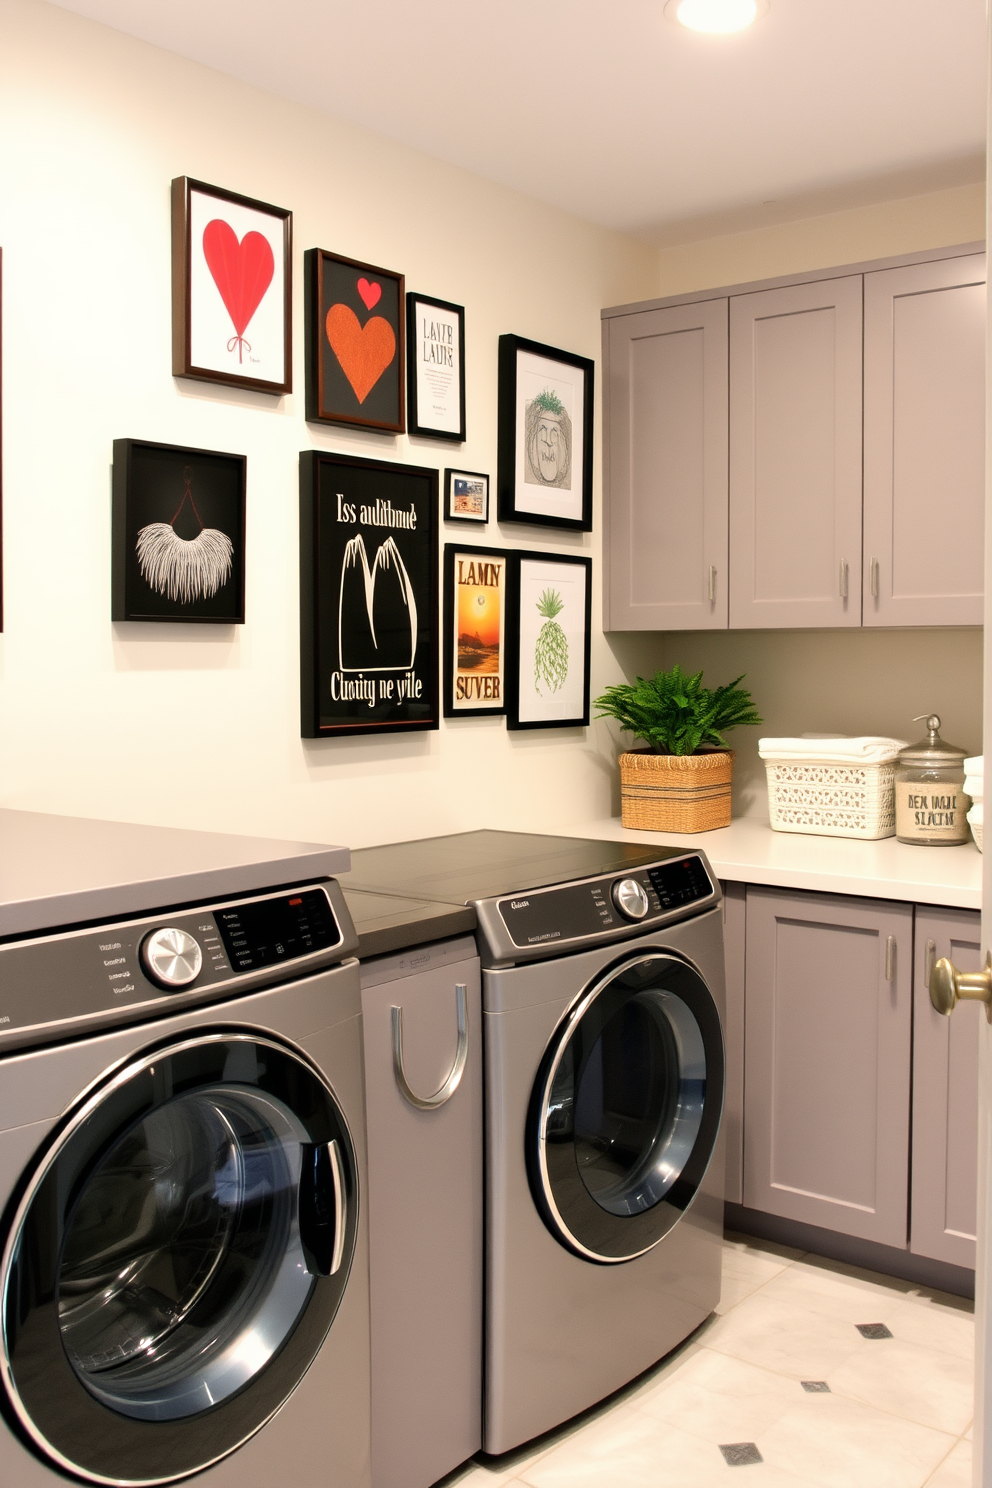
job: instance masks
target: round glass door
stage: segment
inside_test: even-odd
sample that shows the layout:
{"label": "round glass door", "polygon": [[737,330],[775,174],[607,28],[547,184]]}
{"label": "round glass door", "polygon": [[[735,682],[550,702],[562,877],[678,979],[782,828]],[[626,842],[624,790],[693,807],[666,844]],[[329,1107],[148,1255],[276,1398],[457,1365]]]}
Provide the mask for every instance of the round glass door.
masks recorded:
{"label": "round glass door", "polygon": [[555,1032],[535,1085],[528,1128],[528,1155],[532,1189],[546,1223],[558,1240],[583,1258],[606,1263],[633,1259],[656,1245],[674,1226],[694,1199],[716,1144],[724,1095],[724,1050],[719,1014],[708,988],[693,967],[665,953],[649,953],[615,968],[574,1005]]}
{"label": "round glass door", "polygon": [[346,1283],[355,1243],[357,1206],[356,1161],[344,1117],[326,1083],[298,1054],[263,1036],[218,1033],[153,1050],[119,1070],[70,1117],[27,1182],[3,1257],[2,1348],[11,1403],[32,1444],[51,1461],[93,1482],[142,1485],[168,1482],[196,1471],[234,1450],[272,1416],[305,1373],[328,1330]]}

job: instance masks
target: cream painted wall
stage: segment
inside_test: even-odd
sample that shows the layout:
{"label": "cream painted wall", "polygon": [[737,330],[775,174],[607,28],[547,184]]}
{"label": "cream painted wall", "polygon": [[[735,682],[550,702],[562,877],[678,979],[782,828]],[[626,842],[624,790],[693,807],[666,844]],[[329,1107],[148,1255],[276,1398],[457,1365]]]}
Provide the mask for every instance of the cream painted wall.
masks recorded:
{"label": "cream painted wall", "polygon": [[[315,446],[445,467],[455,453],[450,445],[307,426],[303,415],[302,252],[315,245],[405,272],[408,286],[467,306],[468,440],[455,459],[496,475],[496,337],[510,331],[598,358],[600,306],[656,293],[657,250],[578,221],[529,199],[34,0],[4,0],[0,18],[0,226],[4,275],[4,414],[5,632],[0,641],[0,802],[7,806],[362,844],[489,825],[540,829],[607,811],[612,770],[606,730],[507,734],[501,720],[460,720],[406,739],[301,741],[298,733],[298,451]],[[227,628],[114,624],[110,620],[110,472],[112,439],[127,436],[248,454],[247,625]],[[183,173],[292,209],[295,214],[295,394],[282,399],[171,378],[169,182]],[[589,537],[490,525],[489,541],[591,553],[595,561],[593,688],[603,687],[614,664],[601,632],[598,573],[600,514],[597,429],[596,533]],[[333,110],[334,70],[341,59],[328,59],[328,105]]]}

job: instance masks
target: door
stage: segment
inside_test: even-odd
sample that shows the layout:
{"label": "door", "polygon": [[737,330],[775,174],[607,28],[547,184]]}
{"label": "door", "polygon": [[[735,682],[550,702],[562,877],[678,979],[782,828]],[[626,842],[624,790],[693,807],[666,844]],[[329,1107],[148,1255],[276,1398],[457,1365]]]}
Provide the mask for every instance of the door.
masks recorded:
{"label": "door", "polygon": [[723,895],[724,948],[726,971],[726,1011],[724,1023],[726,1050],[726,1095],[723,1121],[726,1159],[725,1199],[740,1205],[743,1201],[744,1064],[745,1058],[745,942],[746,888],[744,884],[728,882],[721,884]]}
{"label": "door", "polygon": [[860,275],[730,297],[730,628],[817,627],[859,626],[861,619],[860,593],[862,498],[862,279]]}
{"label": "door", "polygon": [[907,1242],[913,908],[908,904],[747,887],[744,1204],[748,1207],[902,1249]]}
{"label": "door", "polygon": [[608,322],[609,365],[607,427],[608,602],[605,608],[608,630],[727,628],[728,618],[727,356],[727,300],[723,298],[618,317]]}
{"label": "door", "polygon": [[628,1261],[654,1247],[674,1226],[694,1200],[717,1143],[724,1095],[724,1050],[718,1010],[704,981],[690,965],[669,954],[653,952],[627,960],[609,971],[573,1005],[553,1034],[534,1087],[527,1127],[527,1158],[532,1191],[545,1223],[559,1242],[586,1260],[606,1263]]}
{"label": "door", "polygon": [[985,256],[978,254],[865,274],[864,539],[864,625],[880,626],[978,625],[982,623],[985,408]]}
{"label": "door", "polygon": [[355,1156],[343,1114],[327,1084],[299,1054],[262,1035],[219,1033],[193,1036],[150,1050],[113,1072],[72,1112],[29,1172],[3,1250],[0,1350],[9,1405],[40,1455],[86,1481],[121,1485],[164,1483],[188,1475],[230,1453],[263,1425],[290,1395],[320,1348],[345,1289],[355,1245],[358,1195]]}

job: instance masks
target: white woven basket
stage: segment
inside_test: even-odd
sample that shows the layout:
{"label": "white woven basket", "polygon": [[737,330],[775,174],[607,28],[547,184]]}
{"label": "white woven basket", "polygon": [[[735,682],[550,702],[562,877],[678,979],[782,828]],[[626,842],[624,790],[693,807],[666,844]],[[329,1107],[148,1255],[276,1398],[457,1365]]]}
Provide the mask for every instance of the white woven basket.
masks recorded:
{"label": "white woven basket", "polygon": [[895,835],[894,761],[861,765],[840,765],[832,762],[811,760],[788,760],[765,757],[771,828],[780,831],[859,838],[873,840]]}

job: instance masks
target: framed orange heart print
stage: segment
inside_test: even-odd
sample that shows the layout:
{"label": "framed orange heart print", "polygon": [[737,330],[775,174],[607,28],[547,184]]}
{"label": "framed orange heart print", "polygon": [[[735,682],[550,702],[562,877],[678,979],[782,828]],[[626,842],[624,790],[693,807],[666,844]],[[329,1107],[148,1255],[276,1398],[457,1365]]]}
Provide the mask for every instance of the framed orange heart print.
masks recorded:
{"label": "framed orange heart print", "polygon": [[307,420],[359,426],[391,433],[405,432],[404,276],[318,249],[305,253],[307,382],[306,411]]}

